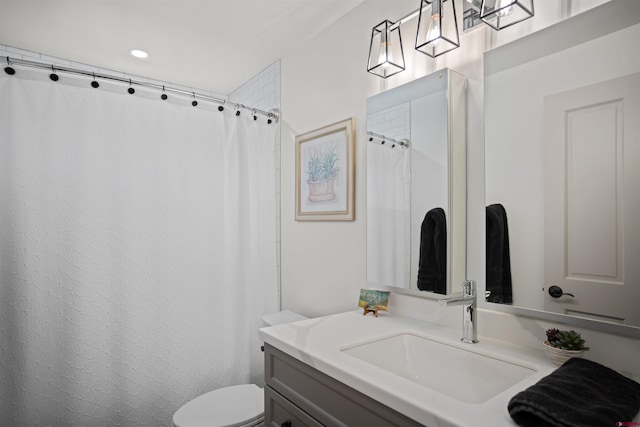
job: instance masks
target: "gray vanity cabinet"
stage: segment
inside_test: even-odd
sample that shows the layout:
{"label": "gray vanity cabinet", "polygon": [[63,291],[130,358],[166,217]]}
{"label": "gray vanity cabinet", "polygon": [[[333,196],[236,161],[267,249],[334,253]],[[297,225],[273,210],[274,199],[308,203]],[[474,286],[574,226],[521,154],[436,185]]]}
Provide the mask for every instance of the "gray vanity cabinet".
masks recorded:
{"label": "gray vanity cabinet", "polygon": [[265,343],[265,425],[270,427],[331,426],[366,426],[370,427],[407,426],[418,426],[422,425],[334,379],[306,364]]}

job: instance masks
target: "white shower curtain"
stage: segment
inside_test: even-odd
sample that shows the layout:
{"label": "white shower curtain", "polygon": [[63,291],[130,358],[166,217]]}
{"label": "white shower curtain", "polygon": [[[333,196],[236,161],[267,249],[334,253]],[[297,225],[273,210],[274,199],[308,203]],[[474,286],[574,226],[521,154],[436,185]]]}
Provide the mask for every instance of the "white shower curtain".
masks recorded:
{"label": "white shower curtain", "polygon": [[367,281],[371,283],[399,287],[409,287],[410,255],[410,150],[398,147],[392,148],[388,145],[381,145],[377,141],[367,144]]}
{"label": "white shower curtain", "polygon": [[188,400],[204,392],[229,384],[261,381],[262,365],[257,334],[263,313],[277,310],[275,139],[276,126],[211,109],[160,101],[158,94],[139,90],[131,97],[122,85],[102,83],[99,89],[89,88],[87,79],[64,76],[55,84],[38,71],[20,70],[16,76],[0,76],[0,425],[23,426],[152,426],[171,425],[172,413]]}

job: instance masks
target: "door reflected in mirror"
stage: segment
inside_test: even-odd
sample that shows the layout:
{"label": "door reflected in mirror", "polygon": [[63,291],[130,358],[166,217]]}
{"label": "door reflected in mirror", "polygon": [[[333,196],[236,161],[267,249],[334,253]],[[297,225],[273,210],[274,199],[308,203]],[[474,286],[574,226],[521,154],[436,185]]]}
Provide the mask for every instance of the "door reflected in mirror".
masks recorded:
{"label": "door reflected in mirror", "polygon": [[466,274],[466,134],[465,77],[451,70],[445,69],[367,99],[367,281],[372,284],[443,294],[459,291]]}
{"label": "door reflected in mirror", "polygon": [[[503,206],[508,251],[499,252],[501,233],[490,230],[490,213],[487,207],[487,302],[505,302],[493,296],[512,291],[514,306],[640,327],[640,314],[636,306],[640,295],[640,201],[638,165],[640,161],[640,52],[635,44],[640,38],[640,8],[628,2],[611,2],[485,54],[485,120],[486,204]],[[505,291],[507,276],[504,266],[509,267],[512,285]],[[591,22],[604,24],[594,32]],[[550,45],[549,40],[557,40],[565,46]],[[570,42],[562,37],[573,34]]]}

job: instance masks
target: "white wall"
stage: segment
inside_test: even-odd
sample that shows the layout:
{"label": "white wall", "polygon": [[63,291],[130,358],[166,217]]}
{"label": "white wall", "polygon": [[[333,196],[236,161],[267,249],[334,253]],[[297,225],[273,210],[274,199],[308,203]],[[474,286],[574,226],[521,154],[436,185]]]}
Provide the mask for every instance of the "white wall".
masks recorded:
{"label": "white wall", "polygon": [[[381,83],[377,77],[369,77],[365,71],[371,27],[382,20],[380,13],[365,3],[365,7],[359,7],[298,50],[283,58],[281,64],[282,77],[281,168],[281,233],[282,249],[281,285],[283,307],[306,315],[315,316],[348,310],[357,305],[359,288],[365,286],[366,266],[366,217],[365,184],[366,178],[364,133],[366,97],[381,90]],[[356,118],[356,161],[355,222],[295,222],[295,136],[352,116]],[[410,9],[415,2],[398,2]],[[395,15],[394,8],[386,5],[389,14]]]}
{"label": "white wall", "polygon": [[[418,7],[415,1],[384,1],[368,0],[299,49],[291,52],[282,59],[282,145],[281,228],[282,254],[281,287],[283,307],[310,316],[324,315],[352,309],[356,306],[359,289],[366,286],[366,185],[365,102],[367,97],[446,67],[452,68],[468,77],[468,250],[467,273],[469,278],[484,283],[484,229],[485,225],[484,164],[483,55],[486,51],[605,2],[601,0],[586,0],[536,1],[536,17],[496,33],[485,25],[460,35],[461,47],[434,60],[414,50],[416,19],[401,26],[407,70],[385,80],[366,72],[369,41],[372,27],[385,19],[396,20]],[[295,222],[295,136],[351,116],[356,117],[356,220],[352,222]],[[456,0],[459,25],[461,29],[462,0]]]}

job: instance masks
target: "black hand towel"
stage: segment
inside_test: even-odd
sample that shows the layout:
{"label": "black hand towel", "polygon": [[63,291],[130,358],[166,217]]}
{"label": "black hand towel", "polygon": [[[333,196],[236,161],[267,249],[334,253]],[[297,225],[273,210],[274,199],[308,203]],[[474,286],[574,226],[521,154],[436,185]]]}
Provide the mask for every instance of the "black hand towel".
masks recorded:
{"label": "black hand towel", "polygon": [[445,211],[441,208],[433,208],[427,212],[421,226],[420,251],[417,285],[419,290],[430,291],[441,294],[446,294],[447,270],[447,228]]}
{"label": "black hand towel", "polygon": [[640,409],[640,384],[598,363],[579,358],[573,358],[564,363],[561,367],[529,388],[515,395],[508,404],[508,410],[512,418],[518,425],[526,427],[545,427],[549,426],[572,427],[614,427],[618,422],[631,422]]}
{"label": "black hand towel", "polygon": [[486,290],[490,292],[486,299],[489,302],[508,304],[513,303],[512,294],[512,281],[510,267],[510,259],[509,236],[506,209],[500,204],[494,204],[486,207]]}

